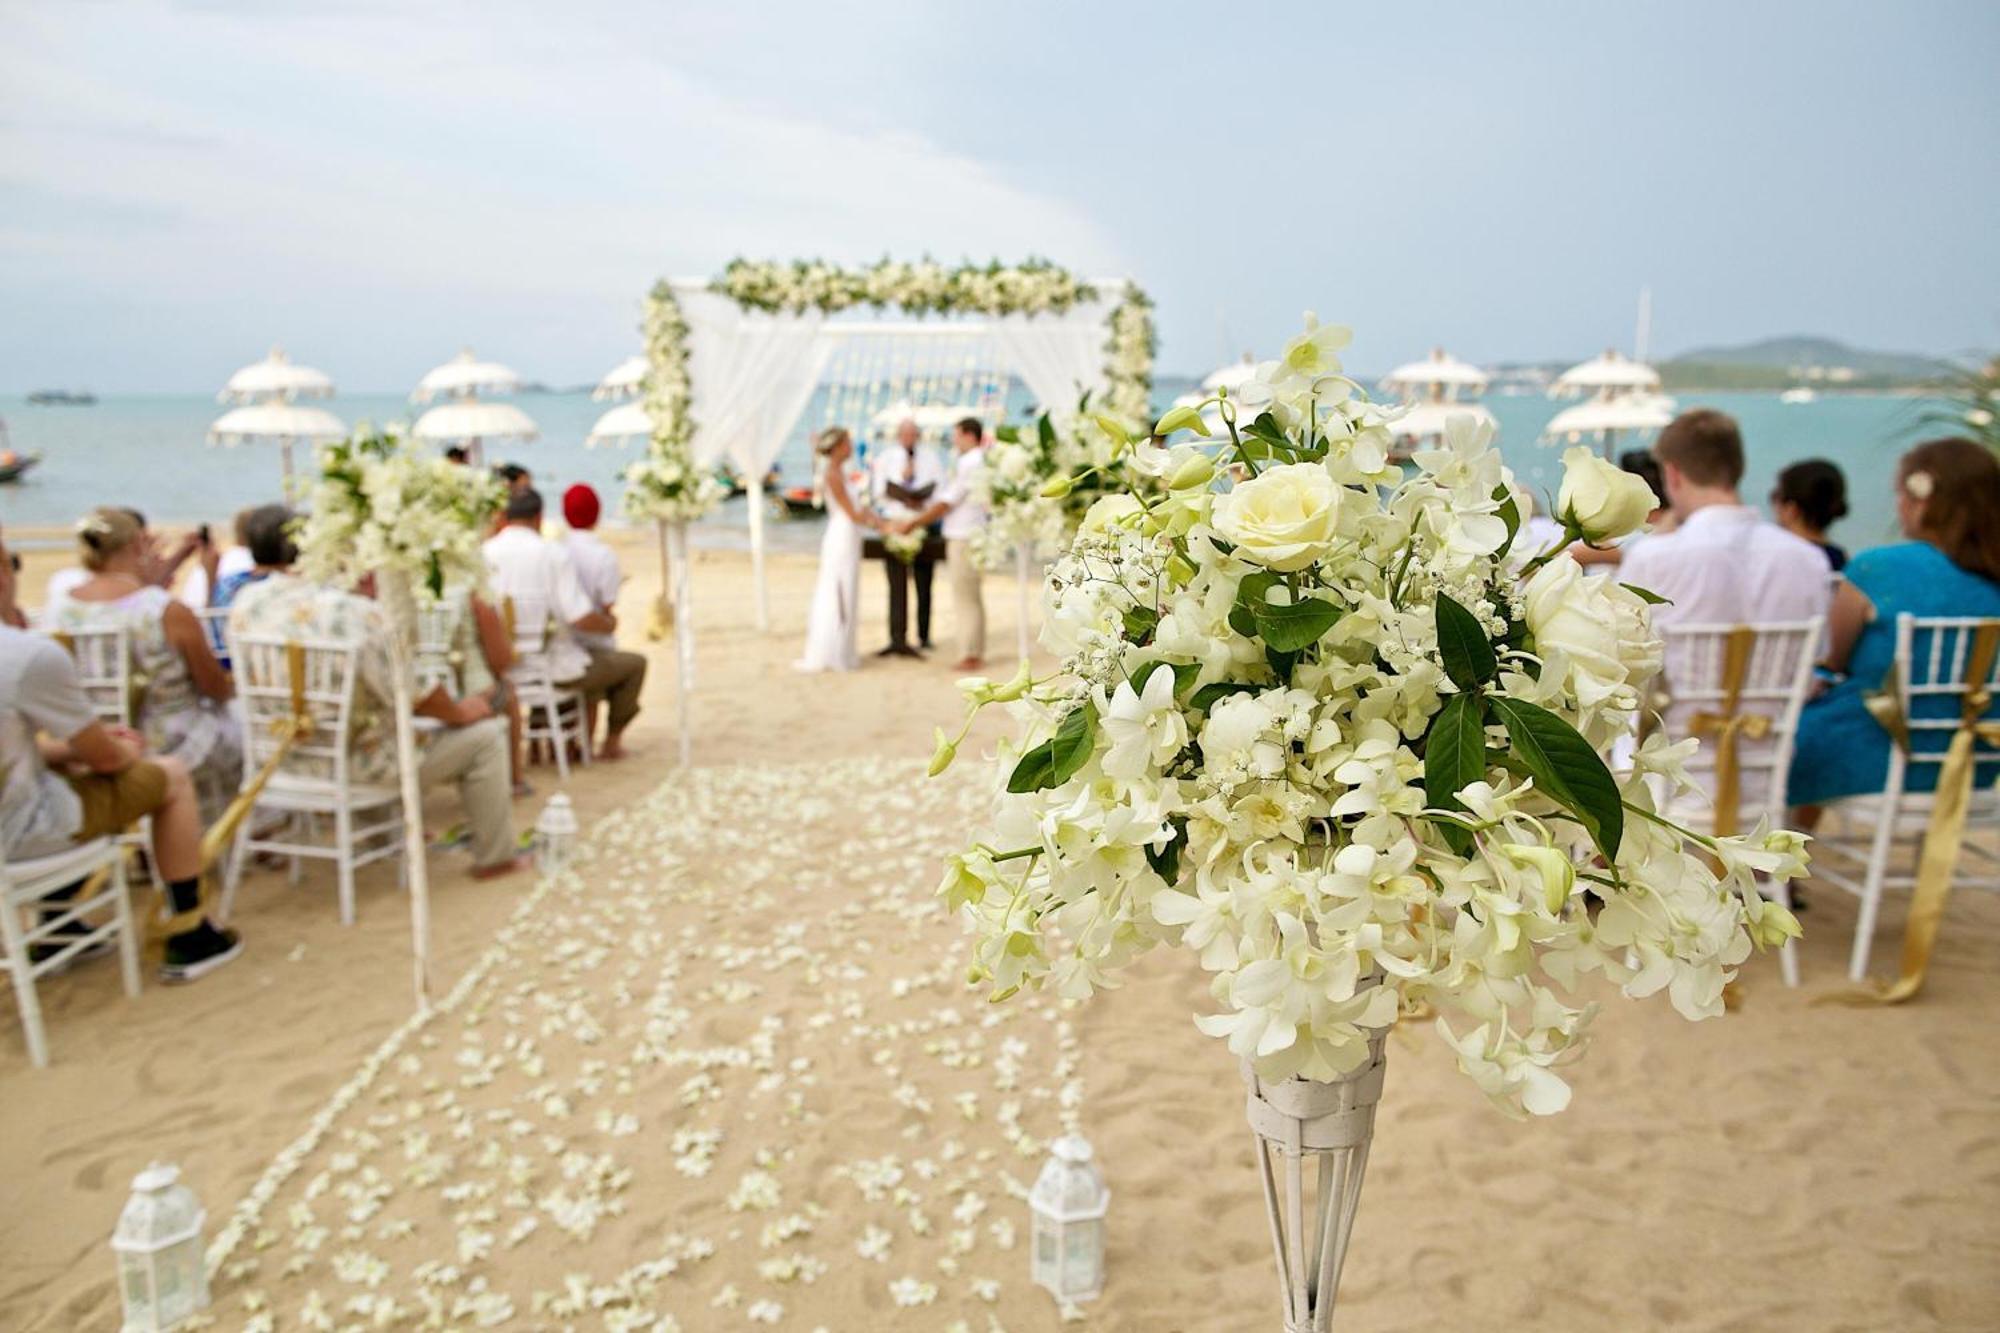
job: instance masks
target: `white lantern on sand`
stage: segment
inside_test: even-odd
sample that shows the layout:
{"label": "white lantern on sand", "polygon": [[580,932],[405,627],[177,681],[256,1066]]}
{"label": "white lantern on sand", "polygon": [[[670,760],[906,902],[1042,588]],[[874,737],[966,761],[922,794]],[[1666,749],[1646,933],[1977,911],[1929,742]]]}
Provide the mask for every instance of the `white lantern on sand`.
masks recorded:
{"label": "white lantern on sand", "polygon": [[574,856],[579,827],[577,818],[567,793],[557,792],[552,796],[537,819],[534,844],[538,872],[544,876],[559,874],[568,868]]}
{"label": "white lantern on sand", "polygon": [[120,1216],[111,1244],[118,1258],[120,1288],[125,1314],[122,1333],[163,1333],[209,1305],[202,1235],[205,1214],[193,1192],[179,1181],[178,1167],[156,1162],[135,1177],[132,1195]]}
{"label": "white lantern on sand", "polygon": [[1033,1279],[1064,1304],[1094,1299],[1101,1293],[1104,1278],[1105,1218],[1110,1196],[1093,1158],[1092,1146],[1079,1135],[1066,1135],[1051,1144],[1051,1154],[1029,1195],[1033,1226],[1031,1269]]}

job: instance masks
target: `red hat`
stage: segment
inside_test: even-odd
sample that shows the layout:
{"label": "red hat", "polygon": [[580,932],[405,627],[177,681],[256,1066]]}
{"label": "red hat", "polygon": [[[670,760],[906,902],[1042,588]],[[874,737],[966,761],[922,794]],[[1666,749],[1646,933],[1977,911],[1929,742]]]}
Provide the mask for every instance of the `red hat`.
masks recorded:
{"label": "red hat", "polygon": [[593,488],[586,484],[579,483],[571,486],[564,493],[562,502],[565,521],[570,528],[585,530],[593,528],[599,520],[601,508],[599,498]]}

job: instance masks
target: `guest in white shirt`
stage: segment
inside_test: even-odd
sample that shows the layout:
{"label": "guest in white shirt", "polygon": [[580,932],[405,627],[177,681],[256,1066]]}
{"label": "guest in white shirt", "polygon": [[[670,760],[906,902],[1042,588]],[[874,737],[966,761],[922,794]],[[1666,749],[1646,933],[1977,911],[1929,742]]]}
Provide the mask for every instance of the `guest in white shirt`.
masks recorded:
{"label": "guest in white shirt", "polygon": [[[595,489],[579,482],[567,489],[563,497],[564,520],[569,530],[563,544],[585,593],[599,612],[612,613],[624,579],[616,554],[595,532],[601,513],[601,503]],[[576,637],[590,652],[610,651],[616,648],[615,634],[579,632]]]}
{"label": "guest in white shirt", "polygon": [[565,548],[540,536],[544,505],[539,493],[528,487],[509,496],[501,529],[482,546],[496,594],[512,602],[517,626],[526,627],[537,617],[547,624],[546,654],[555,684],[582,693],[593,707],[601,700],[607,708],[606,737],[596,754],[605,759],[623,758],[622,735],[638,712],[647,663],[643,655],[615,650],[592,652],[578,639],[579,634],[614,635],[617,625],[615,614],[597,607],[585,591]]}
{"label": "guest in white shirt", "polygon": [[956,423],[952,435],[957,457],[939,498],[917,515],[898,526],[906,533],[942,520],[941,531],[947,545],[947,565],[953,592],[955,625],[961,643],[961,657],[952,668],[960,672],[978,670],[983,666],[986,627],[982,596],[983,582],[976,547],[990,516],[983,501],[982,473],[985,461],[985,439],[982,421],[970,416]]}
{"label": "guest in white shirt", "polygon": [[[1615,578],[1669,600],[1653,607],[1653,624],[1663,630],[1676,625],[1732,625],[1804,620],[1826,614],[1831,599],[1832,575],[1828,558],[1819,547],[1782,529],[1742,502],[1737,489],[1744,471],[1744,453],[1737,422],[1722,412],[1702,408],[1682,414],[1663,430],[1653,449],[1662,466],[1669,505],[1680,522],[1674,530],[1627,546]],[[1689,669],[1670,640],[1663,671],[1668,687]],[[1670,712],[1668,728],[1679,733],[1686,720]]]}
{"label": "guest in white shirt", "polygon": [[1654,607],[1654,624],[1664,627],[1678,623],[1731,624],[1805,619],[1825,614],[1831,594],[1831,568],[1826,554],[1815,544],[1787,532],[1741,500],[1738,489],[1744,470],[1744,450],[1735,419],[1708,408],[1685,412],[1662,431],[1653,449],[1661,464],[1669,505],[1680,524],[1673,532],[1651,536],[1626,550],[1618,577],[1668,599],[1671,604]]}
{"label": "guest in white shirt", "polygon": [[[916,423],[907,419],[899,424],[895,443],[883,449],[870,463],[871,493],[888,529],[918,517],[933,501],[946,481],[943,466],[935,450],[922,444]],[[931,591],[934,561],[925,551],[908,563],[885,550],[884,563],[889,585],[889,644],[876,655],[917,657],[930,648]],[[916,589],[916,625],[919,648],[908,643],[908,592],[913,575]]]}

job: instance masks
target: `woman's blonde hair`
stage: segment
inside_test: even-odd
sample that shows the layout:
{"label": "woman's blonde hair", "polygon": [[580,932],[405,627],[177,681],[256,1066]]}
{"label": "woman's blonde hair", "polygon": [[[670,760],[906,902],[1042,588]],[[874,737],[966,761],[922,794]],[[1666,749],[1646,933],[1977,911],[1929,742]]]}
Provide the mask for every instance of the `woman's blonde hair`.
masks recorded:
{"label": "woman's blonde hair", "polygon": [[94,510],[78,523],[78,530],[81,563],[92,572],[101,572],[110,559],[139,540],[143,533],[143,526],[129,510],[113,507],[101,507]]}
{"label": "woman's blonde hair", "polygon": [[822,431],[816,439],[815,453],[822,456],[829,454],[843,442],[852,440],[850,433],[845,426],[831,426]]}

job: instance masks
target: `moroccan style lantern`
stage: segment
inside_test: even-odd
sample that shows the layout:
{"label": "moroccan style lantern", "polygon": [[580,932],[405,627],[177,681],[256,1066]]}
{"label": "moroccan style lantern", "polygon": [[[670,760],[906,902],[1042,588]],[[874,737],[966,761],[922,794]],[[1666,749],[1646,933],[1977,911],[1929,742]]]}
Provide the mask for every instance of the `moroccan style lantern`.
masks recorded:
{"label": "moroccan style lantern", "polygon": [[133,1182],[133,1193],[121,1214],[111,1243],[119,1264],[119,1283],[124,1309],[123,1333],[164,1333],[209,1305],[202,1235],[205,1214],[193,1191],[179,1183],[179,1169],[171,1164],[155,1163],[140,1173]]}
{"label": "moroccan style lantern", "polygon": [[1110,1196],[1094,1160],[1092,1147],[1084,1138],[1071,1134],[1058,1139],[1051,1145],[1051,1154],[1029,1195],[1033,1226],[1031,1265],[1032,1279],[1065,1304],[1095,1299],[1101,1292],[1104,1278],[1105,1218]]}
{"label": "moroccan style lantern", "polygon": [[552,796],[537,819],[535,830],[535,853],[538,872],[544,876],[559,874],[568,868],[574,857],[579,824],[567,793],[557,792]]}

